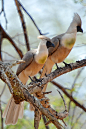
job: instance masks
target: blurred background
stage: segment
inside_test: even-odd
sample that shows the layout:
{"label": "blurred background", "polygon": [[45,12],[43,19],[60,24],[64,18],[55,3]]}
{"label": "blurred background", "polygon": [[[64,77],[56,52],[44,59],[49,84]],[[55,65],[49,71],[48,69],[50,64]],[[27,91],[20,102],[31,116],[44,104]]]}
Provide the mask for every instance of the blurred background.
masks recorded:
{"label": "blurred background", "polygon": [[[80,16],[82,20],[82,26],[84,33],[78,33],[76,42],[72,50],[69,55],[65,60],[65,62],[69,63],[74,62],[77,60],[85,59],[86,55],[86,0],[34,0],[28,1],[20,0],[21,3],[34,20],[36,24],[41,31],[41,33],[47,34],[45,35],[51,38],[57,35],[65,32],[69,26],[73,18],[74,13],[78,13]],[[15,3],[15,1],[10,0],[8,1],[4,0],[4,9],[6,17],[6,19],[5,19],[3,11],[0,15],[0,23],[1,25],[4,29],[6,33],[10,35],[10,36],[19,48],[22,50],[22,51],[24,55],[27,51],[21,22]],[[55,79],[54,81],[58,83],[70,94],[72,94],[73,98],[79,103],[86,107],[86,68],[84,67],[63,75]],[[86,124],[86,113],[83,109],[79,107],[74,103],[70,101],[70,99],[61,91],[63,95],[67,104],[69,112],[69,116],[65,119],[67,126],[63,127],[66,129],[85,129],[86,127],[85,122]],[[12,125],[6,126],[4,123],[4,129],[33,129],[34,127],[33,120],[34,122],[34,112],[29,111],[29,104],[25,102],[25,107],[24,116],[22,120],[20,119],[16,125]],[[39,33],[29,16],[22,9],[23,15],[25,22],[27,30],[28,37],[30,44],[30,48],[32,49],[37,48],[38,45],[40,41],[36,38],[39,34]],[[3,61],[10,62],[21,59],[17,53],[14,48],[11,44],[7,39],[4,39],[2,43],[2,57]],[[53,108],[59,112],[63,111],[64,107],[63,102],[58,92],[57,91],[57,87],[55,86],[51,83],[49,83],[48,85],[47,91],[51,91],[52,89],[52,93],[47,96],[50,98],[50,102]],[[4,110],[7,102],[8,101],[10,97],[10,93],[8,87],[6,86],[2,96],[1,97],[2,110]],[[0,93],[1,93],[5,84],[0,79]],[[41,120],[39,129],[44,129],[45,127],[43,123],[43,120]],[[54,125],[50,123],[50,129],[55,129]],[[0,12],[2,9],[2,0],[0,0]],[[58,66],[62,67],[65,65],[61,62]],[[14,67],[13,66],[14,73],[15,72],[18,66]],[[56,69],[55,65],[52,70]],[[0,128],[1,126],[1,119],[0,121]],[[7,22],[6,24],[6,20],[7,18]]]}

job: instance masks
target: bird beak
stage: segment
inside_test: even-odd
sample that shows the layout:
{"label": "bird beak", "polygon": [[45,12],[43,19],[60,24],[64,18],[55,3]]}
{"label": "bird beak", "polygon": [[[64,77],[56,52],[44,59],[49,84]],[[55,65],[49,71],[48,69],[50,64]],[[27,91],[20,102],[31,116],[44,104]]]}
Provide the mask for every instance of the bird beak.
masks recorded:
{"label": "bird beak", "polygon": [[83,32],[83,29],[81,27],[80,32],[84,33]]}
{"label": "bird beak", "polygon": [[51,47],[55,47],[55,46],[52,42],[48,41],[47,42],[46,44],[47,48]]}

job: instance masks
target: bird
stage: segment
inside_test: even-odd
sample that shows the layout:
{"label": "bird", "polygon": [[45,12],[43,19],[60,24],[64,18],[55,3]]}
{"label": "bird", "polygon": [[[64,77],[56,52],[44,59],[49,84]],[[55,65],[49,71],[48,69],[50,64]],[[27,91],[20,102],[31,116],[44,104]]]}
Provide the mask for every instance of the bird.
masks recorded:
{"label": "bird", "polygon": [[[72,22],[71,21],[70,25],[65,33],[59,35],[52,38],[51,41],[55,46],[54,48],[50,48],[48,49],[49,53],[47,60],[43,68],[43,70],[40,77],[41,77],[41,78],[50,73],[54,64],[63,62],[64,63],[67,65],[64,61],[67,56],[68,56],[74,45],[75,44],[77,32],[82,32],[83,34],[83,29],[81,28],[82,24],[82,22],[80,16],[76,13],[74,13],[74,16]],[[43,92],[45,92],[47,87],[47,84],[46,84],[43,89]]]}
{"label": "bird", "polygon": [[[38,48],[36,49],[31,50],[26,53],[23,57],[22,60],[26,62],[24,63],[19,64],[19,66],[18,66],[16,74],[20,80],[24,85],[26,84],[29,78],[29,76],[32,77],[38,73],[42,68],[46,61],[48,56],[48,48],[50,47],[54,47],[54,45],[51,41],[50,38],[49,38],[45,36],[41,35],[37,37],[42,40],[41,41],[39,44]],[[7,125],[11,124],[14,125],[17,123],[19,117],[21,119],[23,116],[24,105],[24,101],[19,103],[20,104],[16,104],[14,99],[12,94],[10,99],[11,100],[9,100],[7,105],[5,109],[3,114],[3,118],[6,118],[5,123]]]}

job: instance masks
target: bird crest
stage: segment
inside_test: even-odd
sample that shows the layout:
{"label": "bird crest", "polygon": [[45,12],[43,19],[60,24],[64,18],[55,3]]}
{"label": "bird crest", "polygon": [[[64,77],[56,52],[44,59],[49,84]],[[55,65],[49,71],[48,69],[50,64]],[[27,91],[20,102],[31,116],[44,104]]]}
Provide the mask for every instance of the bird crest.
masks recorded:
{"label": "bird crest", "polygon": [[80,16],[76,13],[74,13],[73,21],[77,23],[77,26],[81,26],[82,22]]}

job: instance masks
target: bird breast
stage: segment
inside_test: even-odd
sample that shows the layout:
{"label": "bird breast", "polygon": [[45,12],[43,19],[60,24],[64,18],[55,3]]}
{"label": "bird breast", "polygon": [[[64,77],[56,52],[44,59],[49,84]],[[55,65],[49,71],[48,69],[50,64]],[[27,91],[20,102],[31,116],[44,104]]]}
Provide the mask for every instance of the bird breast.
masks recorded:
{"label": "bird breast", "polygon": [[34,59],[31,64],[24,70],[23,70],[25,75],[27,76],[31,76],[31,77],[37,74],[42,68],[44,64],[38,64]]}
{"label": "bird breast", "polygon": [[64,47],[68,49],[72,49],[73,45],[74,46],[76,39],[76,34],[74,33],[70,34],[65,34],[62,38],[61,43]]}
{"label": "bird breast", "polygon": [[36,63],[40,64],[44,64],[46,62],[48,55],[48,51],[46,52],[41,52],[36,55],[35,54],[35,59]]}

